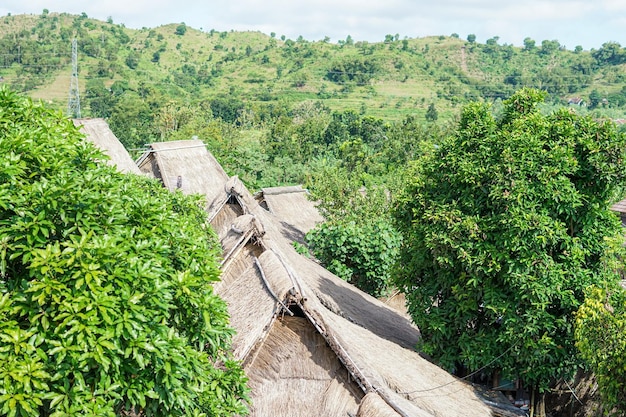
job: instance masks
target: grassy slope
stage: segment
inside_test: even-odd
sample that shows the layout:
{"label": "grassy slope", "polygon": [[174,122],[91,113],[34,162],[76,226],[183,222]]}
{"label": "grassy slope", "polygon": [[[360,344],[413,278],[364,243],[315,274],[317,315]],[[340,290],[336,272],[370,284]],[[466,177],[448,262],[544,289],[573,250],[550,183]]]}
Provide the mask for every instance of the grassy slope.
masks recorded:
{"label": "grassy slope", "polygon": [[[461,39],[450,37],[428,37],[388,43],[358,43],[344,46],[321,42],[279,40],[258,32],[204,32],[188,27],[184,36],[176,35],[176,23],[150,29],[135,30],[91,19],[82,19],[66,14],[50,14],[45,19],[41,16],[23,15],[0,18],[0,36],[28,31],[35,37],[46,28],[50,34],[42,41],[59,43],[54,49],[62,59],[53,75],[44,84],[28,92],[34,97],[50,101],[64,109],[69,86],[71,48],[68,41],[61,41],[59,35],[61,28],[81,27],[83,40],[88,37],[104,48],[107,43],[115,52],[115,68],[111,76],[102,79],[109,86],[116,80],[127,80],[134,89],[143,84],[162,91],[165,98],[194,100],[219,96],[237,97],[250,102],[285,100],[291,102],[313,99],[323,99],[325,104],[335,110],[354,109],[374,116],[395,120],[410,114],[422,119],[429,105],[434,102],[441,119],[454,116],[463,102],[482,95],[475,85],[482,84],[501,85],[505,75],[519,68],[527,76],[561,66],[566,68],[576,56],[573,51],[561,51],[550,57],[524,52],[517,48],[510,59],[493,59],[480,51],[483,45],[471,45]],[[325,77],[332,63],[353,59],[376,60],[380,69],[367,86],[334,84]],[[570,94],[584,96],[596,87],[608,92],[619,90],[626,70],[623,66],[595,74],[593,84]],[[211,84],[198,86],[192,89],[176,85],[183,64],[214,72]],[[79,52],[81,98],[89,79],[96,77],[94,68],[103,61],[108,62],[105,52],[93,56]],[[130,52],[140,55],[139,67],[132,71],[124,62]],[[18,69],[14,66],[0,70],[7,81],[16,76]],[[131,40],[126,45],[117,39],[116,31],[124,32]],[[153,62],[153,55],[161,50],[159,62]]]}

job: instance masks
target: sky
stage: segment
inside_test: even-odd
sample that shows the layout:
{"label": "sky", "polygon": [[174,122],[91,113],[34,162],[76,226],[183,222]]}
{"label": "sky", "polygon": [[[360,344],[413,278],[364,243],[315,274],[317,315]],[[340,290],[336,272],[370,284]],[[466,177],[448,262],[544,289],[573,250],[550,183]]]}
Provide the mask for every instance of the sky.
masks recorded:
{"label": "sky", "polygon": [[329,37],[331,42],[344,41],[349,34],[354,41],[378,42],[384,40],[386,35],[400,35],[400,39],[457,34],[464,40],[470,34],[476,35],[476,41],[481,43],[498,36],[498,43],[523,46],[525,38],[532,38],[539,46],[543,40],[557,40],[570,51],[580,44],[585,50],[598,49],[606,42],[617,42],[626,47],[626,0],[386,0],[382,1],[362,0],[108,0],[1,0],[0,5],[0,16],[23,14],[41,14],[43,10],[80,14],[84,12],[90,17],[102,20],[112,17],[113,22],[137,29],[144,27],[151,28],[171,23],[183,23],[196,29],[224,31],[259,31],[269,35],[273,32],[279,37],[283,35],[294,40],[301,36],[308,41],[317,41]]}

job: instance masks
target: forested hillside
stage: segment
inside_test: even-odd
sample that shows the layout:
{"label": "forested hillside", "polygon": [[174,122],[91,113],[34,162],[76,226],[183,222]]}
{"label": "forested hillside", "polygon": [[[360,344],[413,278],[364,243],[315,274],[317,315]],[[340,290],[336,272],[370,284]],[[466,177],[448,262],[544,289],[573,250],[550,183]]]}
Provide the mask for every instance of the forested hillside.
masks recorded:
{"label": "forested hillside", "polygon": [[391,35],[374,44],[348,38],[333,44],[325,40],[286,39],[280,35],[255,32],[217,32],[208,28],[198,30],[181,23],[133,31],[111,21],[103,22],[82,16],[44,12],[40,15],[5,16],[0,22],[0,42],[3,52],[0,75],[14,88],[53,102],[62,108],[67,101],[71,61],[71,39],[78,40],[79,77],[84,115],[110,116],[116,105],[132,104],[132,98],[124,97],[125,103],[119,104],[121,93],[144,99],[154,114],[172,101],[188,104],[222,98],[227,102],[212,106],[214,114],[227,119],[241,117],[242,109],[253,110],[257,119],[271,108],[283,108],[305,100],[320,100],[333,111],[349,109],[388,120],[399,120],[410,114],[424,120],[432,103],[442,119],[458,114],[457,105],[480,98],[491,100],[507,97],[524,85],[548,90],[551,103],[564,104],[579,97],[591,108],[621,109],[626,103],[625,72],[626,52],[618,43],[608,42],[599,50],[566,49],[556,40],[526,40],[523,48],[498,43],[497,35],[480,45],[472,34],[463,39],[456,35],[412,39],[399,34]]}
{"label": "forested hillside", "polygon": [[91,19],[86,15],[56,14],[43,10],[41,14],[0,17],[0,75],[2,82],[67,112],[71,67],[71,42],[75,37],[78,47],[78,69],[82,117],[105,117],[122,142],[131,150],[153,141],[198,137],[206,141],[231,173],[239,173],[250,188],[307,181],[320,168],[310,169],[310,164],[320,163],[355,168],[378,177],[424,151],[421,141],[440,134],[447,122],[455,119],[464,103],[485,99],[501,110],[501,101],[525,85],[548,91],[548,106],[571,105],[581,111],[618,120],[626,117],[626,49],[614,42],[607,42],[598,50],[567,49],[556,40],[525,40],[523,48],[498,43],[497,35],[480,45],[472,34],[463,39],[456,34],[415,39],[392,33],[374,44],[349,37],[334,44],[327,40],[287,39],[279,34],[252,32],[217,32],[209,28],[192,28],[180,23],[134,30],[118,24]]}

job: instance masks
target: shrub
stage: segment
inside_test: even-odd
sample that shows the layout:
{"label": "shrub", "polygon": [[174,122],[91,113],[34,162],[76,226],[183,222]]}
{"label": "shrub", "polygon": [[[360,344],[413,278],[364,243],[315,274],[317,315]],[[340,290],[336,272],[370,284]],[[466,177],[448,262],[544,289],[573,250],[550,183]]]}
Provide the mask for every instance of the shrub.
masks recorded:
{"label": "shrub", "polygon": [[133,412],[144,416],[224,415],[245,412],[246,387],[244,373],[229,353],[231,335],[225,303],[213,293],[211,283],[220,278],[217,263],[218,245],[197,202],[178,193],[169,193],[154,181],[138,176],[121,174],[101,161],[106,157],[83,139],[71,121],[4,88],[0,89],[0,341],[0,416],[59,416],[63,415],[112,416]]}

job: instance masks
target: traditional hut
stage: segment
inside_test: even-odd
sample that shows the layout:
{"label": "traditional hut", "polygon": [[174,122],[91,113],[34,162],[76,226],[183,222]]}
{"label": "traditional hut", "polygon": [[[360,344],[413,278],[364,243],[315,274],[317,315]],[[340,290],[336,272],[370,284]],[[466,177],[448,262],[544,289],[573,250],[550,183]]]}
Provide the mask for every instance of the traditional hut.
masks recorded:
{"label": "traditional hut", "polygon": [[139,174],[141,173],[139,169],[122,144],[110,129],[106,121],[100,118],[73,119],[75,126],[79,127],[81,132],[85,134],[87,140],[91,142],[104,152],[110,158],[106,163],[116,166],[120,172]]}
{"label": "traditional hut", "polygon": [[254,196],[261,206],[277,217],[278,221],[283,222],[292,232],[292,240],[302,243],[304,240],[304,235],[318,224],[325,221],[317,209],[315,202],[309,199],[309,194],[307,190],[299,186],[294,186],[263,188],[257,193]]}
{"label": "traditional hut", "polygon": [[223,184],[228,180],[228,176],[214,158],[207,150],[203,142],[199,140],[186,140],[184,141],[161,142],[150,144],[146,152],[135,162],[142,172],[151,175],[162,181],[163,185],[170,190],[180,189],[184,194],[200,194],[205,195],[208,201],[213,200],[216,195],[222,191]]}
{"label": "traditional hut", "polygon": [[229,178],[199,142],[184,141],[153,145],[139,161],[143,171],[150,171],[169,188],[174,188],[168,178],[193,176],[193,186],[184,191],[202,192],[207,195],[207,211],[211,224],[217,233],[223,248],[222,281],[215,284],[215,291],[227,301],[232,325],[237,331],[232,341],[235,355],[244,365],[252,392],[252,416],[424,416],[468,416],[513,415],[500,412],[476,393],[471,385],[454,377],[423,358],[414,350],[420,336],[419,331],[410,321],[383,303],[338,278],[315,262],[298,254],[292,247],[292,225],[261,206],[236,177]]}

